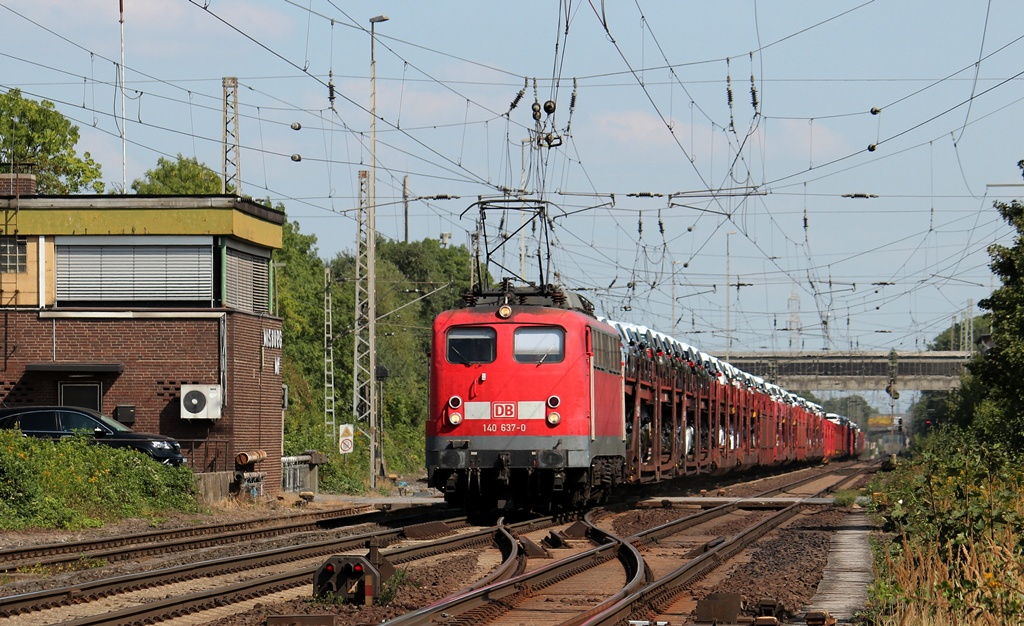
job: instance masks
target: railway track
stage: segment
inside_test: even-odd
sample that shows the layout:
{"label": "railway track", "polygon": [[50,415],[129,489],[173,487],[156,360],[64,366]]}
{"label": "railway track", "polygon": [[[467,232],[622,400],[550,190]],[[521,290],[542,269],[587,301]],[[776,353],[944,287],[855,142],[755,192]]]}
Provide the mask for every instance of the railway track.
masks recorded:
{"label": "railway track", "polygon": [[[306,560],[314,561],[317,566],[328,555],[356,550],[371,542],[385,546],[403,537],[426,537],[453,533],[467,526],[466,517],[458,516],[450,519],[370,532],[336,539],[309,542],[298,545],[212,559],[179,566],[79,583],[74,585],[0,597],[0,619],[82,603],[116,595],[189,581],[249,573],[248,577],[262,569],[275,569]],[[280,588],[284,581],[270,575],[270,582],[261,590],[254,585],[249,593],[257,593]]]}
{"label": "railway track", "polygon": [[[597,546],[546,566],[385,622],[393,626],[415,626],[443,623],[447,626],[541,624],[565,626],[618,624],[637,616],[643,616],[679,595],[688,584],[717,568],[758,540],[793,518],[806,504],[780,505],[778,510],[767,514],[751,515],[751,523],[731,537],[715,537],[702,542],[691,540],[670,551],[664,549],[666,540],[715,521],[727,523],[744,517],[742,501],[719,505],[626,537],[621,537],[599,528],[588,514],[586,534]],[[809,486],[823,479],[816,476],[803,478],[781,488],[769,490],[750,500],[761,512],[765,512],[765,498],[785,492],[801,491],[808,497],[834,489],[857,478],[849,474],[822,486]],[[644,557],[641,551],[657,545],[661,552],[654,568]],[[672,561],[683,564],[667,572],[663,566]]]}
{"label": "railway track", "polygon": [[204,525],[126,535],[101,539],[55,543],[0,550],[0,572],[13,572],[26,567],[46,567],[59,568],[83,559],[111,562],[240,542],[258,540],[276,536],[331,528],[341,524],[366,523],[385,515],[373,506],[359,505],[297,514],[286,519],[258,520]]}
{"label": "railway track", "polygon": [[[406,527],[376,531],[334,540],[190,564],[60,588],[0,598],[0,620],[0,624],[25,624],[57,623],[78,625],[95,624],[139,624],[170,619],[299,587],[308,592],[314,572],[328,555],[361,553],[370,544],[383,546],[412,537],[419,537],[408,546],[382,551],[391,562],[399,565],[444,553],[495,546],[503,553],[514,554],[512,536],[504,526],[477,529],[467,526],[465,517],[451,520],[417,524]],[[91,614],[67,620],[69,612],[60,608],[95,603],[102,599],[106,600]],[[551,518],[517,523],[510,528],[524,531],[554,523]],[[499,572],[482,579],[478,584],[485,584],[500,577],[513,563],[504,563]],[[205,587],[182,594],[179,589],[199,586]],[[120,603],[115,596],[137,595]],[[146,600],[136,605],[139,591]],[[424,540],[439,535],[453,535],[438,539]],[[118,604],[130,605],[111,611]]]}
{"label": "railway track", "polygon": [[[472,530],[463,519],[415,525],[255,553],[241,557],[229,557],[0,599],[0,622],[0,626],[43,623],[84,624],[138,624],[169,620],[171,624],[209,623],[219,611],[241,612],[255,604],[310,596],[312,576],[329,554],[363,554],[369,541],[385,547],[403,540],[407,545],[381,550],[395,566],[412,567],[443,555],[470,552],[477,563],[489,563],[489,570],[473,578],[473,572],[464,572],[468,578],[451,596],[470,603],[461,608],[442,603],[431,609],[435,618],[442,613],[452,617],[466,613],[468,621],[450,623],[482,623],[480,616],[496,611],[471,604],[484,596],[503,607],[520,597],[538,594],[547,597],[557,592],[550,580],[576,580],[577,590],[607,587],[608,581],[621,579],[619,602],[640,592],[650,581],[636,582],[637,573],[665,569],[660,565],[650,568],[641,553],[651,547],[668,545],[657,533],[625,537],[594,527],[583,534],[568,532],[568,520],[545,519]],[[739,519],[780,515],[769,508],[751,506],[747,505],[719,505],[685,517],[683,526],[737,524]],[[727,542],[713,538],[682,547],[693,553],[699,543],[701,554],[724,554],[725,547],[704,545],[710,543],[736,545],[732,538]],[[820,490],[812,476],[787,484],[786,489]],[[396,624],[418,623],[415,610],[391,621]],[[544,532],[550,532],[558,549],[544,548]],[[540,608],[546,617],[553,614],[550,602]],[[757,497],[764,499],[780,490],[762,491]],[[363,623],[379,623],[381,619],[375,616]],[[585,610],[578,606],[571,610],[578,615]],[[428,535],[449,535],[439,539],[430,539]],[[535,623],[523,617],[521,623]],[[86,608],[94,604],[101,610]]]}

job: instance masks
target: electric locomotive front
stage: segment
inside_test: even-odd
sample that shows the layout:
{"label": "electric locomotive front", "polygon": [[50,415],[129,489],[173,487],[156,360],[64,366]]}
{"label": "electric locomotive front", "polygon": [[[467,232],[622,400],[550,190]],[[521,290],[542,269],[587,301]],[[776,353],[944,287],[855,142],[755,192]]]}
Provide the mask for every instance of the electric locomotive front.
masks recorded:
{"label": "electric locomotive front", "polygon": [[507,287],[495,293],[477,293],[466,308],[444,312],[434,322],[431,360],[429,414],[426,429],[426,460],[430,485],[444,492],[447,503],[469,509],[518,508],[547,509],[584,504],[592,497],[592,466],[596,455],[610,445],[621,447],[621,412],[618,416],[619,434],[605,432],[616,419],[604,411],[595,411],[593,385],[603,381],[594,372],[591,325],[604,325],[574,305],[572,295],[557,290],[541,295]]}

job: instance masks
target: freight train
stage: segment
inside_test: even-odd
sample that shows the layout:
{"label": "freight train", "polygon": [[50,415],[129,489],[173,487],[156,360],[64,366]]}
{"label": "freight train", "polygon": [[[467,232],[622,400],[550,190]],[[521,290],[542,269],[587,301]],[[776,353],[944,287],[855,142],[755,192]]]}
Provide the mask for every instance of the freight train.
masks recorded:
{"label": "freight train", "polygon": [[429,414],[426,425],[426,460],[429,484],[443,492],[448,504],[473,510],[509,508],[552,510],[581,507],[602,502],[615,490],[688,476],[709,475],[794,463],[819,462],[856,455],[863,449],[863,433],[844,417],[825,413],[821,407],[682,342],[648,328],[600,318],[587,298],[554,286],[516,287],[505,281],[499,288],[466,293],[463,308],[443,312],[434,320],[430,369]]}

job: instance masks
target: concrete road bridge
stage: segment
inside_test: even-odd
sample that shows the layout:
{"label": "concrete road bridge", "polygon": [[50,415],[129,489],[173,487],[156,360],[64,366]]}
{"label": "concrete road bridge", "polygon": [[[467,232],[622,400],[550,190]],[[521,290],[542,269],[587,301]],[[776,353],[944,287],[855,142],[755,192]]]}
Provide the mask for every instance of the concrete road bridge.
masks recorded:
{"label": "concrete road bridge", "polygon": [[786,353],[732,353],[727,361],[745,372],[762,377],[787,389],[816,390],[884,390],[895,374],[896,390],[951,390],[959,387],[961,374],[972,353],[963,351],[890,352],[853,352],[824,351],[811,353],[790,352]]}

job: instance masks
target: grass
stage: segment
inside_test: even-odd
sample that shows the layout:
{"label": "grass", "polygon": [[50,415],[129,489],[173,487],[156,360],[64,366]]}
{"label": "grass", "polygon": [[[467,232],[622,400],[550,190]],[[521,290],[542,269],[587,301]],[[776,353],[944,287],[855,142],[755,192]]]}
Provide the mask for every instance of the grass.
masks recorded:
{"label": "grass", "polygon": [[99,559],[84,556],[73,562],[64,564],[50,565],[36,564],[38,565],[20,567],[15,571],[19,574],[26,574],[45,577],[52,576],[57,574],[87,570],[106,566],[110,563],[105,559]]}
{"label": "grass", "polygon": [[0,431],[0,529],[14,530],[27,528],[76,529],[99,527],[111,521],[132,517],[159,519],[162,513],[173,511],[199,511],[194,474],[186,467],[167,467],[138,452],[101,445],[91,445],[89,437],[79,436],[54,442],[22,436],[16,431]]}
{"label": "grass", "polygon": [[835,506],[844,508],[852,506],[863,494],[863,490],[843,489],[833,493],[833,502]]}
{"label": "grass", "polygon": [[1017,458],[996,447],[965,446],[957,439],[947,445],[942,439],[871,486],[876,495],[874,508],[887,534],[875,546],[876,579],[870,590],[870,621],[880,626],[914,625],[933,626],[956,626],[1024,624],[1024,474]]}

